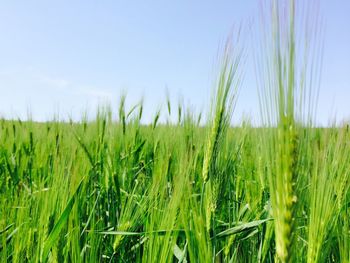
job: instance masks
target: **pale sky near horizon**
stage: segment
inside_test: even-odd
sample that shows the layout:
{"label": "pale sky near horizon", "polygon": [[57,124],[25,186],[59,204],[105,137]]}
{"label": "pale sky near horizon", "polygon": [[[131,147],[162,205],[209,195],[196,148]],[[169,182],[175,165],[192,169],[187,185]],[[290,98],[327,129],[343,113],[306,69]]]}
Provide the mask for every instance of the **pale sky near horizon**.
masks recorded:
{"label": "pale sky near horizon", "polygon": [[[234,25],[251,21],[259,14],[259,0],[233,1],[174,1],[167,3],[162,1],[62,1],[3,1],[0,6],[0,117],[25,119],[30,111],[33,120],[43,121],[51,119],[57,112],[62,119],[70,116],[78,120],[85,110],[93,114],[98,104],[108,103],[117,110],[120,95],[124,90],[127,95],[127,105],[134,105],[144,96],[145,110],[144,122],[149,122],[160,106],[166,114],[165,100],[167,89],[175,108],[179,99],[190,105],[197,111],[207,112],[215,73],[215,63],[220,45],[224,42]],[[350,0],[321,1],[321,12],[326,22],[324,60],[317,123],[326,125],[331,119],[350,119]],[[258,99],[254,69],[250,62],[244,68],[245,78],[241,88],[234,116],[234,122],[239,122],[243,116],[251,116],[254,122],[258,122],[259,117]],[[247,56],[251,55],[248,49]]]}

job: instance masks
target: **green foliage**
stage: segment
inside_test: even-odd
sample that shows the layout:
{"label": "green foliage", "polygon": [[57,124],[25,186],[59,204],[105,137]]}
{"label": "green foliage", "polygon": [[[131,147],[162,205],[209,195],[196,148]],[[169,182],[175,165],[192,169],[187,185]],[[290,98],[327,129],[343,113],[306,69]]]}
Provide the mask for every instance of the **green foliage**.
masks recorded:
{"label": "green foliage", "polygon": [[[163,262],[175,261],[188,262],[274,262],[276,255],[277,231],[283,231],[275,226],[279,218],[274,211],[276,202],[271,198],[286,194],[285,185],[268,188],[272,166],[284,161],[262,149],[268,146],[266,138],[272,138],[272,143],[284,142],[280,137],[269,137],[277,131],[267,128],[254,128],[246,124],[238,128],[227,128],[215,153],[215,166],[210,169],[209,180],[204,180],[203,169],[208,143],[206,134],[212,130],[197,126],[196,116],[186,115],[180,125],[141,126],[137,119],[125,119],[125,135],[121,125],[108,120],[108,114],[100,112],[95,121],[81,124],[53,122],[41,123],[10,121],[0,121],[0,197],[0,259],[4,262],[62,262],[66,261],[83,262],[109,261],[122,262],[152,262],[156,260]],[[292,182],[293,192],[297,197],[293,210],[293,248],[290,253],[301,262],[331,262],[335,258],[345,262],[349,259],[349,211],[350,159],[349,130],[345,128],[298,128],[293,131],[298,139],[298,160],[294,165],[298,174],[297,181]],[[206,217],[207,203],[216,205],[210,217]],[[277,148],[276,154],[285,150]]]}

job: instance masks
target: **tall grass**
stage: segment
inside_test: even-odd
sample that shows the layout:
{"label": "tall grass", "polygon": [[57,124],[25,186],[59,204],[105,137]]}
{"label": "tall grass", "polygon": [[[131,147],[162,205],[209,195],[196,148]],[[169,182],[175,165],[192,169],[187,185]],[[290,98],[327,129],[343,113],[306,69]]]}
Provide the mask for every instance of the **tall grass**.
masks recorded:
{"label": "tall grass", "polygon": [[[265,107],[267,125],[276,127],[266,132],[267,136],[265,140],[266,144],[265,148],[266,152],[269,185],[271,198],[272,212],[274,218],[276,247],[277,257],[283,262],[290,262],[292,259],[292,255],[295,221],[295,205],[297,198],[295,189],[295,184],[298,174],[297,168],[298,156],[298,147],[297,125],[295,117],[295,95],[297,87],[296,71],[295,22],[295,2],[291,0],[288,6],[283,6],[284,2],[273,1],[271,8],[272,28],[266,40],[272,42],[267,46],[271,47],[270,56],[265,56],[267,69],[261,69],[264,98],[267,100],[262,103]],[[285,8],[288,15],[285,17],[281,15],[285,14],[284,10]],[[268,72],[267,76],[264,72]]]}

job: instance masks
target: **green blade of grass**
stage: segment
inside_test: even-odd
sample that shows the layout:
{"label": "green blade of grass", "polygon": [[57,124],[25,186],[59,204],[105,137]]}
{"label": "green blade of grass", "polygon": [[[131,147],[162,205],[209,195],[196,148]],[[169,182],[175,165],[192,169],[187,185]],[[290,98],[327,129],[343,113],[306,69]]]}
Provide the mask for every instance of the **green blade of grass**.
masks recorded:
{"label": "green blade of grass", "polygon": [[62,229],[68,220],[69,216],[75,202],[76,198],[80,191],[84,178],[80,181],[80,182],[76,190],[73,195],[70,199],[66,207],[60,216],[46,240],[44,244],[44,246],[42,254],[42,262],[46,262],[50,251],[59,236],[60,233]]}
{"label": "green blade of grass", "polygon": [[6,230],[9,230],[14,224],[13,223],[7,226],[2,230],[0,230],[0,235],[6,232],[8,231]]}
{"label": "green blade of grass", "polygon": [[243,232],[259,226],[263,224],[268,221],[273,220],[269,218],[270,219],[259,220],[253,221],[236,226],[225,230],[221,232],[216,235],[217,238],[221,237],[225,237],[231,235]]}

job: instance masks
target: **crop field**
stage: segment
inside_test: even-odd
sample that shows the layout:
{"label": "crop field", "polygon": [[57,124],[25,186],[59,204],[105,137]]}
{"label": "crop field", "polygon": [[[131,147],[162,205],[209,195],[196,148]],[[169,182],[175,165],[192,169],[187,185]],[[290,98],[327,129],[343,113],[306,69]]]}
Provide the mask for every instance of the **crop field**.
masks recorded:
{"label": "crop field", "polygon": [[[66,121],[54,120],[43,123],[17,120],[0,120],[0,262],[309,262],[350,262],[350,130],[347,124],[322,128],[313,125],[317,109],[317,88],[321,65],[322,45],[314,33],[306,41],[309,45],[299,45],[297,40],[304,30],[297,27],[294,1],[290,1],[286,15],[277,4],[272,6],[264,38],[256,55],[261,117],[261,125],[254,125],[247,121],[238,126],[231,126],[231,119],[235,117],[235,106],[245,70],[244,58],[247,51],[241,47],[238,35],[234,33],[223,50],[210,108],[205,118],[181,104],[175,106],[168,99],[149,125],[142,122],[144,108],[142,102],[128,109],[126,99],[123,95],[119,102],[119,111],[115,112],[108,107],[100,107],[94,119],[83,118],[79,121]],[[161,115],[169,117],[169,121],[161,121]],[[321,35],[322,31],[315,29]]]}

